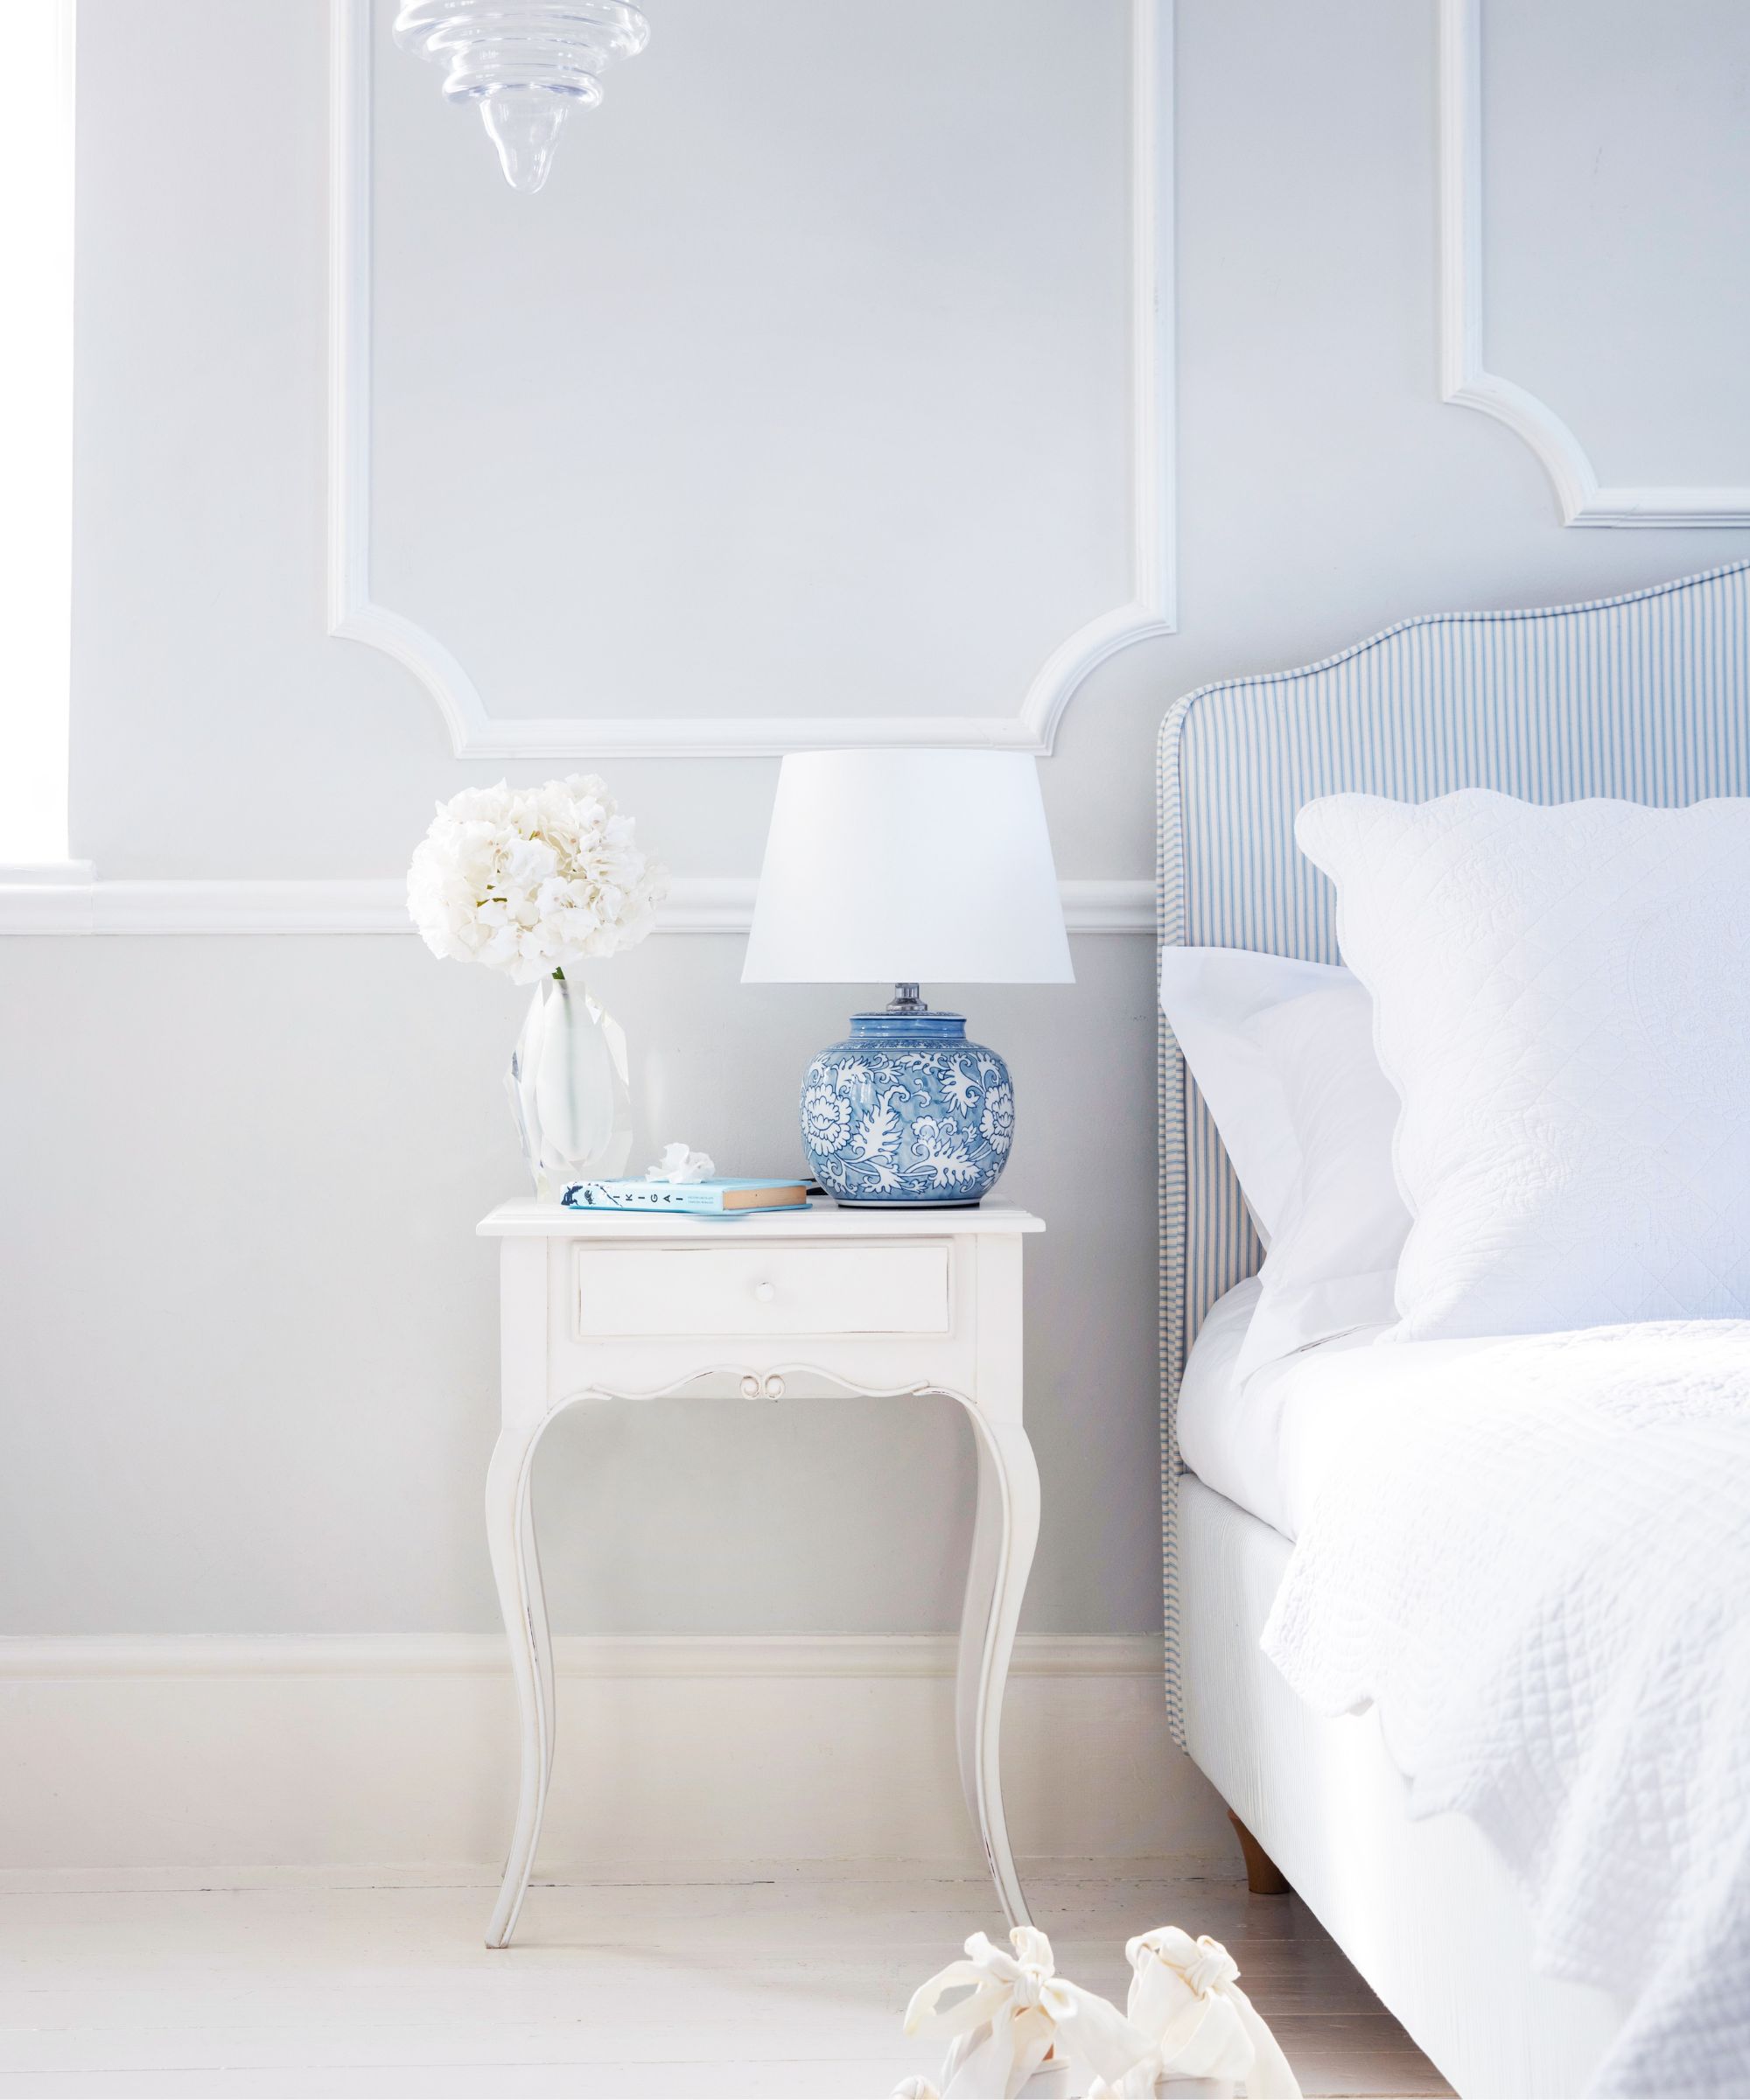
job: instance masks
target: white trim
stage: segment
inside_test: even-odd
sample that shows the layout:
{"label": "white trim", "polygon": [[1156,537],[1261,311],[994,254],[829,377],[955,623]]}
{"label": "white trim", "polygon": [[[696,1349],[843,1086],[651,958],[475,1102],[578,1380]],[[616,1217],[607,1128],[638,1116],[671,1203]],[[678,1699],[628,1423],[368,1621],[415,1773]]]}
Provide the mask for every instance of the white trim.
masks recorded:
{"label": "white trim", "polygon": [[[370,1639],[13,1638],[0,1642],[0,1735],[7,1747],[0,1835],[6,1884],[97,1873],[106,1887],[181,1870],[228,1884],[265,1867],[282,1874],[370,1868],[374,1879],[417,1880],[439,1863],[496,1870],[511,1826],[517,1755],[508,1651],[501,1635]],[[563,1638],[556,1644],[561,1754],[547,1808],[539,1880],[645,1878],[671,1861],[691,1861],[707,1880],[759,1859],[816,1872],[803,1862],[928,1862],[984,1878],[954,1755],[953,1638],[920,1635]],[[1231,1839],[1213,1793],[1168,1738],[1157,1637],[1035,1637],[1019,1642],[1009,1687],[1004,1762],[1013,1834],[1030,1858],[1175,1860],[1180,1871],[1232,1871]],[[481,1886],[478,1923],[486,1927],[492,1894]]]}
{"label": "white trim", "polygon": [[516,718],[492,717],[464,667],[432,633],[372,599],[370,574],[371,14],[368,0],[331,0],[329,544],[329,633],[381,648],[419,678],[442,712],[456,756],[510,758],[774,755],[797,749],[879,746],[987,746],[1048,754],[1068,703],[1093,669],[1119,649],[1176,631],[1172,123],[1174,0],[1132,0],[1131,192],[1132,596],[1068,636],[1041,665],[1014,717]]}
{"label": "white trim", "polygon": [[1750,525],[1750,486],[1601,486],[1589,455],[1575,433],[1549,403],[1515,382],[1486,368],[1483,348],[1484,273],[1482,240],[1481,0],[1440,0],[1440,146],[1441,389],[1444,401],[1488,413],[1508,426],[1536,454],[1550,478],[1565,525],[1586,527],[1731,528]]}
{"label": "white trim", "polygon": [[[87,863],[85,878],[0,883],[0,935],[320,934],[410,934],[402,878],[250,879],[91,880]],[[658,934],[746,933],[751,922],[756,884],[752,877],[676,878],[653,929]],[[1067,926],[1074,934],[1152,934],[1155,922],[1152,887],[1146,880],[1089,879],[1060,885]]]}
{"label": "white trim", "polygon": [[1152,882],[1147,878],[1065,880],[1059,885],[1067,928],[1072,933],[1144,934],[1153,937],[1157,929],[1156,903]]}
{"label": "white trim", "polygon": [[[370,1637],[0,1636],[0,1683],[128,1678],[271,1677],[326,1676],[510,1675],[508,1650],[502,1634]],[[957,1642],[951,1634],[866,1635],[608,1635],[555,1637],[555,1668],[561,1676],[597,1680],[760,1678],[950,1679],[956,1674]],[[1017,1636],[1012,1677],[1160,1677],[1163,1646],[1159,1635],[1022,1635]]]}
{"label": "white trim", "polygon": [[0,886],[28,886],[33,887],[88,885],[94,879],[94,864],[88,860],[62,859],[39,862],[0,863]]}

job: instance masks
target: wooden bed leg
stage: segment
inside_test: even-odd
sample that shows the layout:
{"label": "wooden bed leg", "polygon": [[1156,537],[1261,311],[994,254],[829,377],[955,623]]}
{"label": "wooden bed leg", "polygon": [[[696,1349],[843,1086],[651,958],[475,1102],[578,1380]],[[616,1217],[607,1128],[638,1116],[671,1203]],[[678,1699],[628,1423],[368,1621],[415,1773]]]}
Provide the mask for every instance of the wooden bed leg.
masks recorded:
{"label": "wooden bed leg", "polygon": [[1291,1886],[1253,1835],[1233,1810],[1227,1811],[1238,1838],[1243,1857],[1249,1893],[1253,1895],[1282,1896],[1292,1894]]}

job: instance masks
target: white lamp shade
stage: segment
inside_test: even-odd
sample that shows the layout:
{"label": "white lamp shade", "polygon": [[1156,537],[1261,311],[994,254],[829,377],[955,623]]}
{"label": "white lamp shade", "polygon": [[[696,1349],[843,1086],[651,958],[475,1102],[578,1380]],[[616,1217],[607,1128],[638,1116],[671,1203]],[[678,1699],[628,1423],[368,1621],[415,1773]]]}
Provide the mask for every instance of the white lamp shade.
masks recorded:
{"label": "white lamp shade", "polygon": [[783,758],[743,972],[743,982],[897,983],[1068,983],[1073,975],[1035,762],[1025,752],[897,750],[806,752]]}

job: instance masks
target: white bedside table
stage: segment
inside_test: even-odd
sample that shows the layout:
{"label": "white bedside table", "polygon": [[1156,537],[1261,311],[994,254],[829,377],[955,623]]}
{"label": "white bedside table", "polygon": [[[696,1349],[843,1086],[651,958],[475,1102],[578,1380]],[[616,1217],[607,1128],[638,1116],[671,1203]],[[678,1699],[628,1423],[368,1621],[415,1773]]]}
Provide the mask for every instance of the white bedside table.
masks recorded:
{"label": "white bedside table", "polygon": [[510,1643],[521,1718],[521,1791],[515,1825],[487,1945],[506,1946],[514,1932],[537,1846],[554,1754],[554,1668],[530,1508],[531,1466],[543,1430],[568,1405],[598,1397],[654,1398],[726,1372],[746,1397],[780,1397],[791,1379],[865,1395],[944,1394],[963,1405],[977,1451],[977,1506],[956,1673],[956,1732],[962,1782],[1004,1910],[1012,1924],[1029,1922],[1004,1824],[998,1744],[1004,1684],[1038,1529],[1038,1472],[1022,1422],[1022,1235],[1044,1230],[1043,1221],[998,1200],[963,1210],[857,1211],[816,1198],[813,1209],[721,1221],[629,1213],[583,1213],[528,1199],[500,1205],[478,1228],[500,1240],[502,1425],[489,1468],[486,1508],[493,1564]]}

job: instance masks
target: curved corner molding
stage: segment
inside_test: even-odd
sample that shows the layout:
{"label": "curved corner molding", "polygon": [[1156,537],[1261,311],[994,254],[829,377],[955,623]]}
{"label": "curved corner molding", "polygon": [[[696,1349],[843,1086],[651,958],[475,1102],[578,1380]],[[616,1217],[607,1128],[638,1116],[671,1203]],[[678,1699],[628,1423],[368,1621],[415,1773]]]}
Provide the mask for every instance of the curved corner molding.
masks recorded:
{"label": "curved corner molding", "polygon": [[984,746],[1048,754],[1068,703],[1098,665],[1130,644],[1176,632],[1172,200],[1172,0],[1131,0],[1131,165],[1132,444],[1131,597],[1066,638],[1035,674],[1016,716],[823,718],[500,718],[489,715],[466,668],[434,634],[372,598],[369,549],[371,500],[371,327],[372,0],[330,0],[329,633],[376,647],[413,672],[438,704],[457,757],[713,756],[777,754],[803,747]]}
{"label": "curved corner molding", "polygon": [[1750,486],[1603,486],[1578,436],[1546,402],[1513,382],[1488,369],[1483,361],[1482,158],[1480,0],[1440,0],[1441,381],[1444,401],[1482,410],[1507,424],[1538,457],[1552,481],[1564,525],[1599,528],[1742,527],[1750,524]]}

